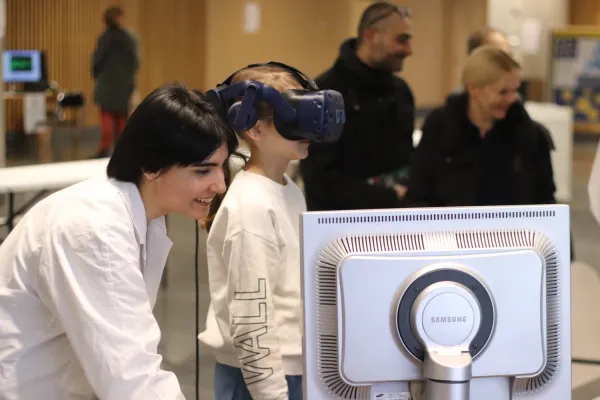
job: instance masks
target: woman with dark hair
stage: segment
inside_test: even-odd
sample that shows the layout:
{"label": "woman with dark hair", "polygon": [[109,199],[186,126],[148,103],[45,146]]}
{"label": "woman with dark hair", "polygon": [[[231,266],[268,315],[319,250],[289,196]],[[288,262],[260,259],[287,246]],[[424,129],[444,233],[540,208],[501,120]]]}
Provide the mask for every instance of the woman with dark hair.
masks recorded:
{"label": "woman with dark hair", "polygon": [[136,39],[124,28],[123,19],[124,13],[120,7],[109,7],[104,13],[103,17],[106,28],[98,39],[92,58],[92,73],[95,81],[94,96],[94,101],[100,108],[101,139],[96,157],[105,157],[109,155],[110,148],[113,143],[113,137],[121,134],[125,125],[129,111],[131,97],[135,88],[135,75],[139,67],[139,59]]}
{"label": "woman with dark hair", "polygon": [[218,112],[202,94],[176,84],[156,89],[136,108],[117,143],[106,174],[58,191],[37,204],[26,214],[0,247],[0,391],[3,399],[94,399],[184,399],[177,378],[171,372],[160,370],[161,356],[157,353],[160,331],[152,312],[165,263],[172,243],[167,236],[164,216],[174,211],[200,221],[207,215],[212,198],[226,191],[225,176],[229,154],[237,147],[237,139]]}

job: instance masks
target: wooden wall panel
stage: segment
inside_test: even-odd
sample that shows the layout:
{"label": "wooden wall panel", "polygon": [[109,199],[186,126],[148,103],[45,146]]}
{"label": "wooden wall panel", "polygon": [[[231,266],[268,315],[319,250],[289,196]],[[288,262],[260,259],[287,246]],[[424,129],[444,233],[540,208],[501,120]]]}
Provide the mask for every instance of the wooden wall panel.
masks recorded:
{"label": "wooden wall panel", "polygon": [[[65,90],[78,90],[84,92],[88,105],[86,112],[89,122],[95,122],[95,113],[92,112],[91,99],[93,84],[90,74],[90,57],[97,35],[101,28],[101,13],[105,5],[102,1],[52,0],[7,0],[7,30],[4,45],[6,49],[40,49],[46,52],[49,79],[55,81]],[[22,112],[21,107],[15,105],[8,107],[6,117],[10,130],[11,125],[19,124],[21,117],[17,112]]]}
{"label": "wooden wall panel", "polygon": [[[55,81],[64,89],[83,91],[87,100],[86,119],[87,124],[97,124],[97,110],[93,103],[93,80],[91,75],[90,60],[97,38],[104,28],[102,14],[106,7],[116,4],[124,8],[126,26],[138,37],[140,44],[141,66],[138,76],[138,91],[142,97],[165,82],[177,80],[195,87],[202,87],[204,72],[204,0],[6,0],[7,16],[7,29],[4,43],[5,49],[41,49],[47,52],[48,78]],[[8,105],[6,115],[7,121],[16,121],[21,119],[18,105]]]}
{"label": "wooden wall panel", "polygon": [[600,2],[597,0],[570,0],[569,13],[569,24],[574,25],[596,25],[600,24]]}
{"label": "wooden wall panel", "polygon": [[442,0],[444,9],[444,19],[442,32],[443,50],[440,65],[444,77],[442,80],[442,90],[444,94],[444,99],[449,92],[457,89],[461,84],[462,71],[467,59],[467,42],[470,35],[475,31],[485,26],[487,17],[487,2],[484,0]]}
{"label": "wooden wall panel", "polygon": [[443,70],[448,65],[443,58],[444,52],[443,41],[444,37],[445,19],[443,3],[447,0],[411,0],[401,1],[396,2],[410,8],[412,15],[412,32],[413,36],[412,43],[413,54],[405,60],[405,65],[401,75],[410,85],[414,95],[417,106],[434,106],[440,104],[444,99],[446,94],[443,89]]}
{"label": "wooden wall panel", "polygon": [[203,88],[205,56],[205,5],[203,0],[173,0],[169,1],[159,0],[145,1],[138,20],[142,47],[141,55],[143,70],[140,74],[140,85],[143,96],[162,83],[173,81],[179,81],[191,87]]}
{"label": "wooden wall panel", "polygon": [[252,63],[272,61],[280,61],[294,66],[313,78],[323,72],[333,64],[339,52],[340,45],[348,36],[348,23],[350,16],[350,0],[260,0],[260,26],[258,31],[254,33],[245,32],[243,28],[245,0],[207,0],[205,82],[209,87],[221,82],[234,71]]}
{"label": "wooden wall panel", "polygon": [[[355,3],[371,3],[364,0],[264,0],[260,2],[262,9],[262,26],[257,34],[242,32],[244,0],[7,0],[7,22],[6,49],[40,48],[47,51],[49,77],[66,89],[83,91],[87,100],[86,114],[87,124],[97,124],[97,110],[93,103],[93,82],[90,70],[90,58],[98,36],[103,31],[102,12],[107,6],[115,4],[124,7],[126,25],[140,40],[141,69],[138,75],[138,94],[142,97],[163,83],[176,80],[203,90],[212,87],[235,69],[252,62],[278,59],[293,64],[314,77],[330,66],[337,56],[339,46],[345,38],[355,34],[356,22],[351,22]],[[457,85],[460,68],[464,60],[464,43],[467,33],[485,24],[486,0],[397,0],[401,4],[411,6],[414,12],[414,56],[407,60],[406,70],[402,74],[412,86],[419,105],[437,104]],[[7,105],[6,120],[17,121],[21,119],[18,104]]]}

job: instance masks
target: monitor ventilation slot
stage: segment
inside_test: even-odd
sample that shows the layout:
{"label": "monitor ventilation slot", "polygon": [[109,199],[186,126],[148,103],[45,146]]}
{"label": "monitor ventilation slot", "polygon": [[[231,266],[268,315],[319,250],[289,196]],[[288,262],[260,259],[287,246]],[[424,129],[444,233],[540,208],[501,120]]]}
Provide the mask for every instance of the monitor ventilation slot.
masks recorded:
{"label": "monitor ventilation slot", "polygon": [[[370,386],[353,386],[344,382],[340,376],[338,368],[337,311],[337,267],[340,261],[349,254],[394,253],[433,250],[430,243],[436,243],[435,249],[504,248],[534,248],[542,254],[546,263],[547,287],[547,364],[543,372],[534,377],[515,380],[513,391],[518,394],[529,394],[539,391],[551,383],[559,368],[560,328],[558,295],[560,290],[560,278],[558,274],[558,255],[556,249],[550,240],[541,234],[528,230],[508,230],[504,231],[486,231],[373,235],[351,235],[336,239],[323,249],[320,255],[317,267],[317,323],[319,374],[322,382],[330,393],[341,399],[360,400],[370,400]],[[534,212],[538,214],[555,214],[548,212]],[[524,214],[522,213],[501,213],[505,214]]]}
{"label": "monitor ventilation slot", "polygon": [[331,242],[322,252],[318,261],[317,276],[317,317],[319,374],[322,382],[330,393],[341,399],[362,400],[370,400],[370,388],[366,386],[355,386],[345,383],[339,374],[338,365],[337,314],[337,267],[340,261],[349,254],[392,252],[400,252],[425,250],[424,235],[420,234],[390,234],[388,235],[354,235],[340,238]]}
{"label": "monitor ventilation slot", "polygon": [[[546,295],[547,321],[546,325],[547,345],[547,361],[545,369],[537,376],[530,378],[516,379],[513,388],[514,394],[530,394],[541,390],[552,382],[553,378],[557,375],[560,365],[559,361],[561,329],[559,296],[560,292],[560,282],[558,258],[557,250],[551,241],[546,236],[530,231],[521,231],[519,236],[523,247],[532,247],[539,251],[545,259],[546,269]],[[496,244],[496,247],[509,247]],[[513,235],[513,231],[507,234]]]}
{"label": "monitor ventilation slot", "polygon": [[536,211],[492,212],[448,212],[448,213],[436,211],[435,213],[428,213],[407,215],[405,214],[400,215],[386,214],[366,216],[346,217],[332,217],[318,218],[317,224],[345,224],[368,223],[383,223],[406,222],[431,221],[452,220],[469,220],[492,219],[511,219],[534,218],[544,218],[555,217],[556,211]]}

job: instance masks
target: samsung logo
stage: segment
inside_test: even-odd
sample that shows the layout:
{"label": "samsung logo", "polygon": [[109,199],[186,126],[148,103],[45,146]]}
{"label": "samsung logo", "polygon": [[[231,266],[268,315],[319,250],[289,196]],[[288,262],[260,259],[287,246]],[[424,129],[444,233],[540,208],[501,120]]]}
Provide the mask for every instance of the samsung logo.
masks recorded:
{"label": "samsung logo", "polygon": [[449,316],[447,317],[431,317],[431,323],[466,323],[467,321],[467,317],[465,316]]}

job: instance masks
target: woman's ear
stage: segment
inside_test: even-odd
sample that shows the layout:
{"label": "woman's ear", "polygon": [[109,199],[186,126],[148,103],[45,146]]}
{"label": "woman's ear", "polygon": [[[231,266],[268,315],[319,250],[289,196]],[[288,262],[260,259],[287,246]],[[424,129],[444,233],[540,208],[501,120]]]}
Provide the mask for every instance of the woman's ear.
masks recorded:
{"label": "woman's ear", "polygon": [[161,171],[156,171],[158,172],[143,172],[144,177],[149,181],[152,181],[156,179],[161,175]]}

